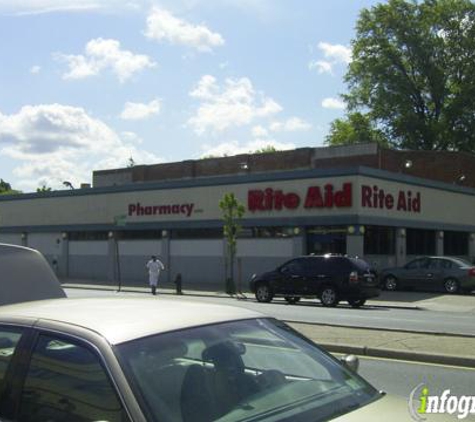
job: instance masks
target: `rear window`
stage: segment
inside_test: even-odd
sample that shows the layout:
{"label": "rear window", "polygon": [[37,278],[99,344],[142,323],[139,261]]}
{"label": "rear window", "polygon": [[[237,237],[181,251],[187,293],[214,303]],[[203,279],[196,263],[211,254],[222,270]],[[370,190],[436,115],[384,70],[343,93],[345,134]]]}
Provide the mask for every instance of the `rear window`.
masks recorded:
{"label": "rear window", "polygon": [[365,261],[363,259],[355,258],[349,258],[350,262],[355,266],[356,266],[358,270],[366,271],[370,269],[370,265]]}

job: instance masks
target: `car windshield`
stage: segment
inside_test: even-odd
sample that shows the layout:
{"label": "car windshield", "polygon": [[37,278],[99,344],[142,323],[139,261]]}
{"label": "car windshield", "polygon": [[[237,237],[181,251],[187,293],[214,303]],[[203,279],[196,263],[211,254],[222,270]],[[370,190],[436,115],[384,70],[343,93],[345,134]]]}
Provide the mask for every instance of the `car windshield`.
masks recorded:
{"label": "car windshield", "polygon": [[253,319],[229,322],[178,331],[135,340],[116,347],[116,353],[149,420],[164,422],[185,422],[277,421],[284,420],[317,422],[329,419],[356,409],[382,396],[363,379],[283,323],[270,319]]}

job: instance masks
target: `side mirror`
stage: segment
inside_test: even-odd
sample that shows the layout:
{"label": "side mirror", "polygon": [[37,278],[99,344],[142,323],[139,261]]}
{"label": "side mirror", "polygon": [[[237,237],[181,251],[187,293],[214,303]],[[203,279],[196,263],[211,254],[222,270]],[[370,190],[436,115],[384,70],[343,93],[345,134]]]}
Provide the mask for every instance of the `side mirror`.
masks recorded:
{"label": "side mirror", "polygon": [[346,355],[340,358],[340,360],[346,367],[355,372],[358,372],[359,366],[359,360],[357,356],[350,354],[351,355]]}

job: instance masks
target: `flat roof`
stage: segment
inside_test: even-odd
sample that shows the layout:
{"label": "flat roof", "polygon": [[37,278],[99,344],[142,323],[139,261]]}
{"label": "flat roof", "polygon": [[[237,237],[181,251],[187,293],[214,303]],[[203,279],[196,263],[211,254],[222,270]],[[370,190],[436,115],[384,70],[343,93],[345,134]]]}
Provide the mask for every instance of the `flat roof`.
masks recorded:
{"label": "flat roof", "polygon": [[167,299],[159,296],[143,298],[69,298],[38,301],[0,307],[0,318],[11,318],[34,321],[41,320],[55,321],[85,328],[100,334],[111,344],[117,344],[149,335],[198,326],[234,320],[264,317],[264,315],[250,310],[233,306],[191,302],[178,299]]}

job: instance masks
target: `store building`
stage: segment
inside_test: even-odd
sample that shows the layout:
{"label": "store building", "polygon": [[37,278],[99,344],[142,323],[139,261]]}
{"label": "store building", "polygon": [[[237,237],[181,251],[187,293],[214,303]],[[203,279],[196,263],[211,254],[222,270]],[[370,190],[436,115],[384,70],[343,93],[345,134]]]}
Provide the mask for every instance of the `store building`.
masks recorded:
{"label": "store building", "polygon": [[335,252],[361,256],[380,268],[403,264],[412,257],[429,254],[460,256],[472,260],[475,256],[475,173],[475,157],[468,154],[452,155],[382,150],[375,145],[360,145],[351,147],[307,148],[269,154],[248,155],[93,172],[94,187],[74,190],[0,197],[0,242],[28,245],[42,251],[61,278],[118,282],[142,286],[146,283],[145,263],[153,253],[159,255],[167,267],[163,280],[170,286],[178,272],[182,275],[185,291],[187,286],[220,288],[224,284],[226,246],[222,233],[222,216],[218,204],[225,193],[232,192],[246,208],[238,243],[235,278],[246,287],[252,273],[268,270],[288,259],[302,254]]}

